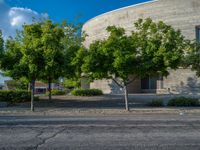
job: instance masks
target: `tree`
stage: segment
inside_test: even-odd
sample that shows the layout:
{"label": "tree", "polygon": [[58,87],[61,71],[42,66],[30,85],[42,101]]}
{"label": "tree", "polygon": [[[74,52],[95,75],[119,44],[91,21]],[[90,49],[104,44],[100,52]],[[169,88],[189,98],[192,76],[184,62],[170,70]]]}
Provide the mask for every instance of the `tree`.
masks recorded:
{"label": "tree", "polygon": [[4,49],[4,41],[1,29],[0,32],[0,56],[2,56]]}
{"label": "tree", "polygon": [[7,72],[9,76],[10,76],[14,79],[26,78],[31,84],[31,110],[34,111],[34,96],[35,82],[37,78],[41,76],[41,74],[44,69],[44,62],[42,44],[41,38],[40,38],[42,34],[41,27],[41,23],[34,23],[30,25],[24,25],[22,30],[21,32],[17,32],[17,34],[16,38],[9,38],[6,42],[5,51],[1,60],[1,66],[3,70]]}
{"label": "tree", "polygon": [[[4,41],[1,29],[0,32],[0,61],[3,57],[4,49]],[[0,75],[3,75],[4,74],[1,70],[0,73]]]}
{"label": "tree", "polygon": [[23,75],[30,81],[31,85],[31,110],[34,111],[34,105],[35,81],[40,77],[44,70],[45,62],[43,55],[44,52],[42,46],[43,48],[43,44],[41,38],[42,32],[41,28],[41,24],[39,21],[38,23],[34,23],[30,25],[24,25],[23,27],[21,39],[22,43],[21,51],[22,53],[22,57],[20,61],[20,63],[21,67],[26,71],[26,74]]}
{"label": "tree", "polygon": [[185,63],[184,61],[185,67],[192,67],[190,68],[194,71],[196,71],[196,75],[199,77],[200,77],[200,43],[196,41],[194,42],[190,42],[191,47],[190,48],[185,58]]}
{"label": "tree", "polygon": [[[113,79],[118,85],[124,89],[125,101],[126,110],[129,111],[128,98],[127,85],[133,81],[138,77],[143,77],[149,75],[160,75],[165,76],[169,75],[168,68],[175,69],[179,66],[186,43],[180,31],[172,28],[171,26],[167,25],[161,21],[157,23],[154,22],[149,18],[145,20],[139,19],[135,24],[135,29],[130,36],[125,34],[125,29],[119,27],[111,26],[107,27],[107,30],[110,34],[108,38],[104,40],[96,41],[90,45],[88,53],[82,66],[82,71],[88,74],[90,79],[93,80],[106,78],[107,79]],[[134,75],[134,78],[130,78],[131,75]]]}
{"label": "tree", "polygon": [[47,78],[48,79],[49,87],[49,100],[51,100],[51,82],[52,80],[56,80],[60,77],[65,77],[69,79],[79,81],[80,76],[79,75],[77,71],[77,68],[72,62],[78,50],[80,49],[83,38],[82,38],[80,33],[82,25],[80,24],[75,24],[69,23],[65,21],[60,25],[58,24],[54,24],[50,21],[49,20],[45,22],[44,22],[42,26],[42,32],[43,30],[42,38],[44,49],[45,67],[43,79]]}
{"label": "tree", "polygon": [[65,35],[64,36],[64,31],[62,27],[57,24],[52,23],[52,21],[51,20],[47,20],[41,23],[41,29],[42,33],[40,39],[41,37],[42,46],[41,48],[43,52],[44,65],[44,69],[41,78],[48,81],[49,96],[49,100],[51,100],[51,84],[53,80],[57,80],[60,77],[64,75],[65,62],[64,49],[64,45],[62,42],[63,39]]}
{"label": "tree", "polygon": [[21,76],[25,73],[26,75],[24,68],[20,65],[20,61],[22,57],[21,47],[21,43],[15,38],[14,40],[12,37],[10,37],[6,40],[5,45],[5,49],[3,53],[3,58],[2,56],[0,61],[1,63],[1,69],[6,72],[5,73],[6,75],[12,77],[13,79],[17,79],[21,78]]}
{"label": "tree", "polygon": [[80,85],[81,72],[81,68],[80,66],[82,65],[83,59],[82,55],[80,56],[82,53],[84,48],[82,46],[82,42],[84,41],[85,35],[83,32],[81,37],[81,34],[82,24],[77,24],[67,23],[66,21],[62,23],[62,25],[64,29],[65,36],[63,40],[64,45],[65,49],[65,59],[66,63],[65,70],[65,79],[69,81],[69,80],[76,83],[74,84],[79,87]]}
{"label": "tree", "polygon": [[31,84],[31,110],[34,111],[34,98],[35,80],[43,80],[48,81],[49,85],[49,99],[51,99],[51,82],[66,74],[71,77],[75,70],[71,62],[76,53],[80,47],[81,43],[81,38],[78,33],[78,27],[70,25],[63,23],[62,25],[53,23],[51,20],[43,20],[40,22],[34,22],[29,25],[24,25],[22,31],[18,31],[16,38],[9,38],[6,43],[6,50],[4,56],[1,60],[1,65],[4,70],[14,79],[19,79],[24,76]]}

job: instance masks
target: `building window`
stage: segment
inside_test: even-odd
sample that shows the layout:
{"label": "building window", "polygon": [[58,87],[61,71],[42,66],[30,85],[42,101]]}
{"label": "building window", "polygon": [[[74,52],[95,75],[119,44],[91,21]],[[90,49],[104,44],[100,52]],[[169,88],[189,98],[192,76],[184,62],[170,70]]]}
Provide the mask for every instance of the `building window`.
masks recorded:
{"label": "building window", "polygon": [[200,26],[197,26],[196,29],[196,38],[197,42],[200,42]]}
{"label": "building window", "polygon": [[153,89],[151,90],[155,89],[158,89],[157,85],[157,81],[162,79],[159,77],[151,77],[149,76],[144,78],[141,80],[141,88],[145,90],[148,89]]}

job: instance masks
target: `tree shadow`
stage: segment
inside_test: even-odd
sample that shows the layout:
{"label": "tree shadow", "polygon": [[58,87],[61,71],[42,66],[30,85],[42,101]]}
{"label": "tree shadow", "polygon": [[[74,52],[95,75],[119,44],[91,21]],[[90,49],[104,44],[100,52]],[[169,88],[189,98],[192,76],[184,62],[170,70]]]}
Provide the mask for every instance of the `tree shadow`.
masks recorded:
{"label": "tree shadow", "polygon": [[[35,103],[35,107],[38,108],[72,108],[74,109],[79,108],[83,108],[88,109],[86,108],[103,109],[124,109],[125,107],[124,99],[123,95],[102,95],[104,96],[94,97],[79,97],[69,96],[55,97],[54,96],[52,101],[50,101],[46,98],[41,98],[41,100],[36,102]],[[129,101],[129,106],[132,107],[141,107],[145,106],[145,104],[141,102],[135,102],[131,97]],[[28,108],[30,105],[30,103],[24,103],[17,106],[24,108]]]}
{"label": "tree shadow", "polygon": [[171,91],[176,91],[178,95],[179,94],[181,95],[196,96],[200,96],[200,83],[198,79],[198,77],[190,77],[187,79],[187,83],[185,83],[181,81],[179,85],[172,87],[173,90]]}

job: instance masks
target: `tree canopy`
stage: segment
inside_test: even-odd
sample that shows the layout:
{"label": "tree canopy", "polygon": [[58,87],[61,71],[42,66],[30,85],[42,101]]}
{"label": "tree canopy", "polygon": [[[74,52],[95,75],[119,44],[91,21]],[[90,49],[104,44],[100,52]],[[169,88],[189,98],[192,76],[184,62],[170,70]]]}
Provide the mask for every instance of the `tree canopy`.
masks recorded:
{"label": "tree canopy", "polygon": [[[17,33],[17,38],[9,38],[6,42],[4,56],[1,60],[1,66],[3,70],[7,71],[9,75],[15,79],[20,79],[18,78],[25,77],[30,82],[32,86],[31,109],[34,110],[33,106],[34,92],[34,86],[36,80],[43,80],[48,81],[49,85],[49,89],[51,90],[51,85],[50,87],[52,81],[64,76],[72,76],[75,70],[72,67],[71,61],[80,47],[81,38],[78,34],[78,27],[75,29],[76,25],[68,24],[67,23],[59,24],[54,23],[50,19],[46,20],[43,20],[39,22],[34,22],[28,25],[23,25],[23,29]],[[51,99],[51,91],[50,96]]]}
{"label": "tree canopy", "polygon": [[[133,81],[137,77],[144,77],[150,75],[158,75],[167,76],[169,73],[169,69],[176,69],[179,67],[184,50],[186,45],[186,41],[179,30],[175,30],[170,26],[161,21],[159,22],[154,22],[149,18],[145,20],[139,19],[135,24],[135,30],[132,31],[131,35],[127,35],[125,32],[125,29],[119,27],[113,26],[106,27],[109,34],[109,36],[107,39],[101,40],[96,41],[90,45],[87,55],[82,66],[82,71],[88,74],[90,79],[93,80],[106,78],[108,79],[112,79],[120,86],[124,88],[125,95],[126,109],[129,110],[128,104],[127,85]],[[135,76],[134,78],[130,78],[131,74]]]}
{"label": "tree canopy", "polygon": [[200,43],[197,41],[193,41],[195,42],[190,42],[191,47],[187,54],[186,53],[185,61],[185,63],[184,61],[186,67],[190,67],[193,71],[196,71],[196,75],[199,77],[200,77]]}
{"label": "tree canopy", "polygon": [[4,42],[2,32],[0,29],[0,55],[1,57],[4,50]]}

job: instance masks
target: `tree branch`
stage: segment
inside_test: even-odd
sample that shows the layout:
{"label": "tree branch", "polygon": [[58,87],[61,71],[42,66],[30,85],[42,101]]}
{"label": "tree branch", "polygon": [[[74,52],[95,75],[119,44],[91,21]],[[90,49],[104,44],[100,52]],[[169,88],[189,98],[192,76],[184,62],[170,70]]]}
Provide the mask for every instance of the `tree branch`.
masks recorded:
{"label": "tree branch", "polygon": [[127,85],[131,83],[139,77],[137,76],[134,77],[134,78],[125,82],[126,86]]}
{"label": "tree branch", "polygon": [[111,79],[120,87],[123,88],[123,84],[122,86],[119,82],[118,84],[117,80],[114,78]]}

